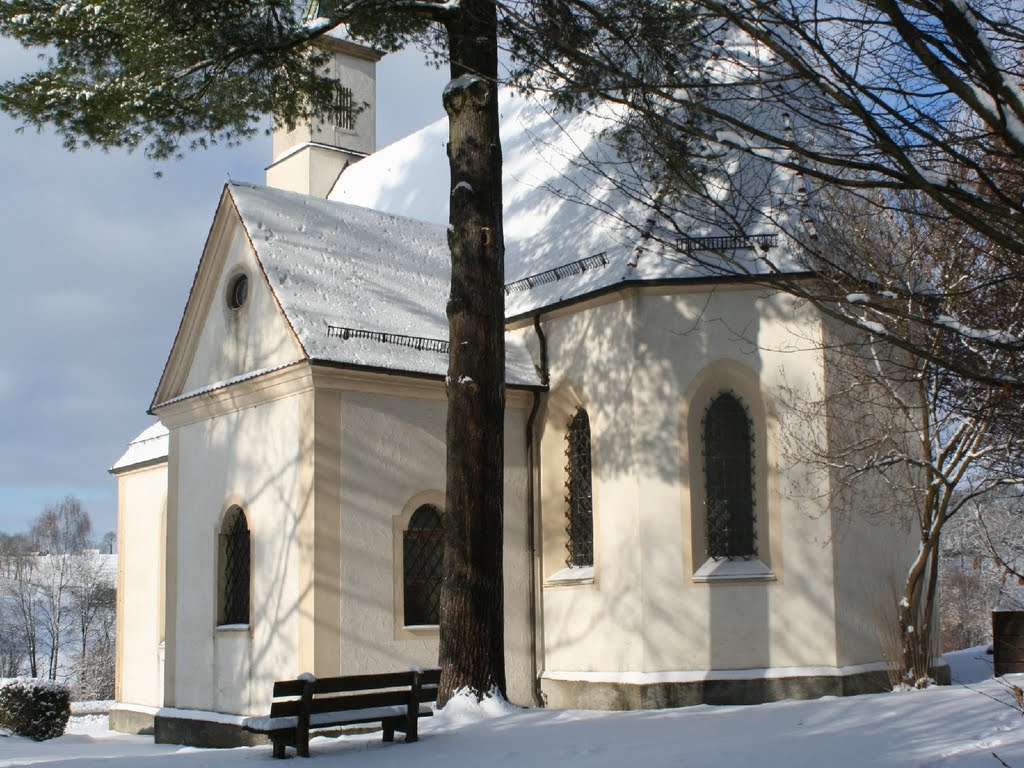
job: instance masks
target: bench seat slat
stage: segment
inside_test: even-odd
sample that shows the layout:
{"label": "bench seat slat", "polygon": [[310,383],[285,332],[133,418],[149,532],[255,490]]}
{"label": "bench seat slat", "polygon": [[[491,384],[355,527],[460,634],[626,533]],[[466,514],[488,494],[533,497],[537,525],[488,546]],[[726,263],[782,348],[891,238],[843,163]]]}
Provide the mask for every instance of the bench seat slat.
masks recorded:
{"label": "bench seat slat", "polygon": [[[384,719],[388,719],[400,717],[404,718],[407,712],[406,705],[397,706],[380,707],[313,714],[310,718],[310,726],[319,728],[336,725],[358,724],[372,722],[380,722]],[[433,712],[429,704],[421,704],[419,710],[419,717],[432,716]]]}
{"label": "bench seat slat", "polygon": [[244,719],[242,724],[244,729],[251,731],[263,733],[268,733],[272,731],[283,730],[296,727],[298,723],[298,717],[248,717]]}

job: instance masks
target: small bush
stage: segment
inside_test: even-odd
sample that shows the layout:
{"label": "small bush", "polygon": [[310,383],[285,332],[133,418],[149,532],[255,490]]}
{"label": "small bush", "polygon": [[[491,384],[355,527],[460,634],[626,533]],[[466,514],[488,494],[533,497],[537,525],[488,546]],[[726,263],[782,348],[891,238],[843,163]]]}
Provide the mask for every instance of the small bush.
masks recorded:
{"label": "small bush", "polygon": [[64,732],[70,716],[70,689],[65,685],[47,680],[28,678],[13,678],[0,685],[0,725],[20,735],[41,741],[61,736]]}

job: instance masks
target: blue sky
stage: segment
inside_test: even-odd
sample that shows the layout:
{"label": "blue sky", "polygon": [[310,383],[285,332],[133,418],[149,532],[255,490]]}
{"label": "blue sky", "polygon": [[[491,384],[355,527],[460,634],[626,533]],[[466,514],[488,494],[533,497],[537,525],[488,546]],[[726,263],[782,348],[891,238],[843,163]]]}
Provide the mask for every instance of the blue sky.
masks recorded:
{"label": "blue sky", "polygon": [[[229,179],[262,182],[271,151],[267,136],[234,149],[216,148],[157,166],[139,154],[90,150],[68,153],[53,134],[17,133],[18,123],[0,114],[0,272],[5,298],[0,304],[0,531],[21,531],[45,507],[71,493],[80,497],[92,516],[97,537],[116,528],[116,482],[106,471],[133,437],[154,421],[146,411],[172,342],[223,182]],[[447,76],[425,65],[423,55],[410,51],[386,57],[378,66],[378,146],[383,146],[442,116],[440,95]],[[35,66],[34,56],[9,40],[0,38],[0,79],[9,79]]]}

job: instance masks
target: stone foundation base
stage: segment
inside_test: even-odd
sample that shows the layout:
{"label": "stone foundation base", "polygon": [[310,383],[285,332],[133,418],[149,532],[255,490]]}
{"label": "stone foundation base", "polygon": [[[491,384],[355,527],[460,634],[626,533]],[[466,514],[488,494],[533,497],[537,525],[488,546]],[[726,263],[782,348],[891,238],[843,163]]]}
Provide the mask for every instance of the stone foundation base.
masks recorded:
{"label": "stone foundation base", "polygon": [[238,724],[178,717],[171,715],[158,714],[155,718],[155,728],[154,739],[156,743],[176,744],[208,748],[231,748],[245,746],[257,746],[271,744],[266,735],[253,733],[245,730]]}
{"label": "stone foundation base", "polygon": [[145,735],[154,735],[154,714],[147,712],[115,707],[110,710],[108,715],[109,729],[115,731],[128,734]]}
{"label": "stone foundation base", "polygon": [[[542,678],[541,687],[546,706],[554,708],[612,710],[630,710],[684,707],[701,704],[726,705],[758,704],[786,699],[812,699],[827,696],[846,696],[890,691],[892,687],[886,670],[880,669],[833,675],[806,675],[786,677],[765,677],[712,679],[691,681],[642,683]],[[937,683],[948,686],[950,677],[948,665],[933,667],[932,674]]]}

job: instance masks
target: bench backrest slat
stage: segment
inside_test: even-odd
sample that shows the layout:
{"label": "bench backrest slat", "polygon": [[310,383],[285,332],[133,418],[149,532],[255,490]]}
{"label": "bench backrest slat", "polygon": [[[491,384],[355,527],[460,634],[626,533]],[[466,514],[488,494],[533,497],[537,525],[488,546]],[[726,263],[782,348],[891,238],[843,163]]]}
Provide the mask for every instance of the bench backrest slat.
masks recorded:
{"label": "bench backrest slat", "polygon": [[321,678],[316,681],[314,688],[314,693],[337,693],[402,687],[408,689],[412,684],[414,672],[408,671],[403,672],[359,675],[327,678]]}
{"label": "bench backrest slat", "polygon": [[438,693],[438,689],[436,685],[422,687],[418,698],[420,702],[429,702],[436,701]]}
{"label": "bench backrest slat", "polygon": [[[407,705],[416,673],[411,671],[389,673],[356,675],[317,679],[311,683],[301,680],[275,681],[273,690],[274,700],[271,706],[271,717],[288,717],[302,715],[302,696],[306,686],[310,685],[313,695],[310,714]],[[436,701],[440,670],[435,668],[418,672],[420,684],[419,701],[426,702]]]}
{"label": "bench backrest slat", "polygon": [[301,696],[303,691],[304,680],[287,680],[275,682],[273,688],[273,698],[284,697],[297,697]]}
{"label": "bench backrest slat", "polygon": [[276,701],[272,702],[270,713],[270,717],[291,717],[299,715],[301,708],[301,700],[297,699],[292,700]]}

